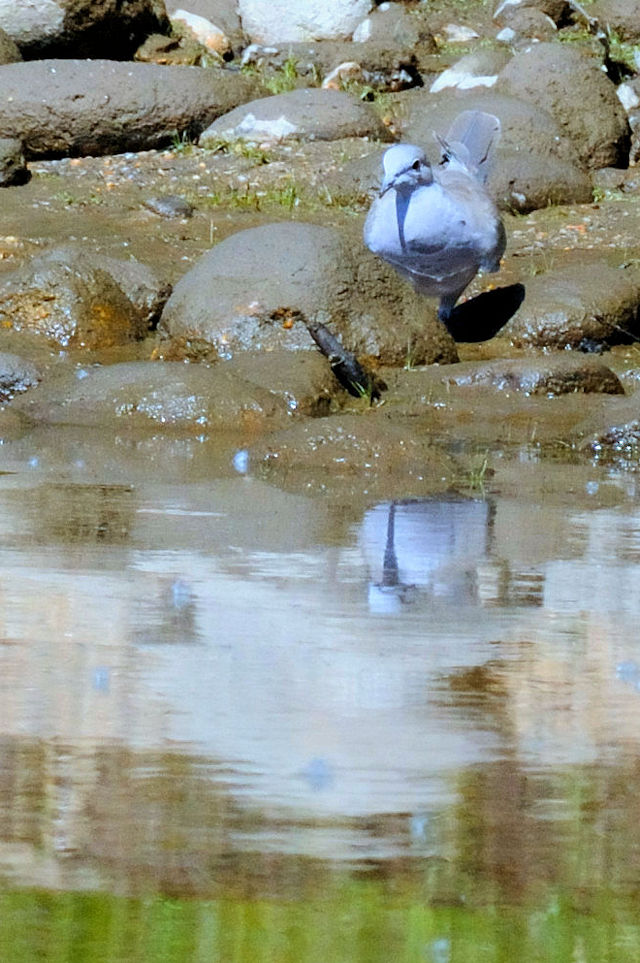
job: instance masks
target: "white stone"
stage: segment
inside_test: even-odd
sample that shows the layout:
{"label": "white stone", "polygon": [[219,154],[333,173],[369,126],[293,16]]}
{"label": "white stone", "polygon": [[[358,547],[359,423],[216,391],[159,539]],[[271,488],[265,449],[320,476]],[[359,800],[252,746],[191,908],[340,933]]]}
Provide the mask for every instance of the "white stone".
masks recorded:
{"label": "white stone", "polygon": [[207,19],[184,9],[177,9],[171,17],[171,22],[177,22],[187,27],[191,33],[199,43],[222,56],[232,48],[229,39],[224,32]]}
{"label": "white stone", "polygon": [[479,37],[479,34],[471,28],[464,25],[449,23],[442,28],[442,32],[448,42],[453,43],[466,43]]}
{"label": "white stone", "polygon": [[624,83],[617,86],[617,95],[619,99],[626,111],[636,108],[640,103],[640,98],[631,84]]}
{"label": "white stone", "polygon": [[504,11],[508,7],[517,7],[522,4],[522,0],[503,0],[496,9],[493,15],[494,19],[497,19]]}
{"label": "white stone", "polygon": [[361,43],[366,42],[370,39],[372,31],[372,24],[371,19],[368,17],[361,22],[353,33],[352,40],[357,43]]}
{"label": "white stone", "polygon": [[488,75],[475,75],[466,70],[459,70],[454,66],[440,73],[429,89],[432,94],[446,88],[471,89],[478,86],[489,87],[493,86],[496,82],[498,78],[498,74]]}
{"label": "white stone", "polygon": [[331,71],[324,79],[321,85],[322,89],[341,89],[341,85],[346,81],[363,80],[363,73],[361,65],[357,62],[353,61],[347,61],[340,64]]}
{"label": "white stone", "polygon": [[254,43],[272,43],[303,42],[325,39],[349,39],[356,28],[372,9],[372,0],[269,0],[238,0],[238,10],[244,30]]}
{"label": "white stone", "polygon": [[[258,119],[254,114],[249,112],[239,124],[227,130],[216,131],[216,138],[234,140],[239,139],[262,143],[278,143],[298,130],[296,125],[291,123],[283,114],[275,120]],[[199,144],[206,147],[208,130],[201,135]]]}

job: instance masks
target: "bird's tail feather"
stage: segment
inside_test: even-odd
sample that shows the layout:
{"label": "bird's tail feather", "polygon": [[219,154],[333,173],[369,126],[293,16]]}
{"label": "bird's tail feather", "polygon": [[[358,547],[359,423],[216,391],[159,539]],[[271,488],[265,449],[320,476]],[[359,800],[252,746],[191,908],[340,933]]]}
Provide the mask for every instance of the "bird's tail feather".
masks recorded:
{"label": "bird's tail feather", "polygon": [[446,160],[454,159],[471,171],[482,181],[486,180],[488,174],[491,155],[500,136],[501,128],[500,120],[493,114],[476,110],[468,110],[460,113],[453,122],[445,139],[438,137]]}

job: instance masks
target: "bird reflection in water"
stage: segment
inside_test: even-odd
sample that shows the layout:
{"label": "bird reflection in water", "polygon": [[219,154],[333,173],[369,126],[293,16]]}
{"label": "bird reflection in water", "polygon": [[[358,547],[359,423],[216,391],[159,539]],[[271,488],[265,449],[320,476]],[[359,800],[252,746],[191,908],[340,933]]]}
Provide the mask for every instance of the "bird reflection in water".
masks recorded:
{"label": "bird reflection in water", "polygon": [[[395,501],[378,505],[365,514],[361,529],[361,543],[371,571],[379,571],[380,575],[369,582],[368,599],[370,611],[393,614],[425,594],[432,598],[441,598],[470,603],[477,600],[475,566],[488,556],[491,535],[492,507],[489,501],[451,497],[447,499],[430,499],[411,501]],[[382,558],[381,572],[377,559]]]}

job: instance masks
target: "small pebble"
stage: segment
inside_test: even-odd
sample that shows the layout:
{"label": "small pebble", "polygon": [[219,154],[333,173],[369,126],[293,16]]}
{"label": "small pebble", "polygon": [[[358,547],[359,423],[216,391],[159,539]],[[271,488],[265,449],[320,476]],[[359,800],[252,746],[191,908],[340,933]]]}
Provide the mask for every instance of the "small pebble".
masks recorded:
{"label": "small pebble", "polygon": [[187,218],[192,216],[194,209],[192,205],[182,197],[177,195],[167,195],[149,198],[144,202],[144,206],[154,213],[167,218]]}

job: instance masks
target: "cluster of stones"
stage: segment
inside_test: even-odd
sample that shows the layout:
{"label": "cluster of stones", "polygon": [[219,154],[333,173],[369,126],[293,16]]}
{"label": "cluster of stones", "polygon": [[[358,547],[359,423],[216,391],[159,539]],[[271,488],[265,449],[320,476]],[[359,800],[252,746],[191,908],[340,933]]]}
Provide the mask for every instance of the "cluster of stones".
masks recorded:
{"label": "cluster of stones", "polygon": [[[630,47],[640,39],[640,3],[635,0],[599,0],[585,12],[569,0],[502,0],[482,25],[472,25],[460,5],[451,4],[452,17],[431,15],[429,5],[361,0],[189,0],[133,0],[125,6],[115,1],[40,0],[24,5],[0,1],[0,180],[18,190],[27,181],[29,163],[35,159],[109,154],[163,148],[185,133],[203,149],[241,141],[261,146],[358,139],[363,145],[362,161],[341,168],[342,190],[372,196],[382,151],[395,138],[431,147],[434,130],[445,130],[459,111],[475,107],[498,115],[503,132],[489,186],[504,211],[521,214],[556,205],[591,204],[595,185],[634,190],[635,131],[640,117],[640,78],[632,63],[616,61],[609,41],[613,31]],[[491,385],[523,393],[622,392],[622,384],[600,360],[556,358],[537,367],[511,358],[470,373],[458,367],[457,341],[499,337],[515,348],[601,348],[640,337],[640,275],[633,257],[573,259],[501,291],[488,292],[462,308],[457,329],[445,330],[432,308],[364,249],[359,224],[339,228],[294,219],[238,231],[208,252],[171,290],[150,266],[104,258],[68,244],[40,256],[0,281],[0,325],[63,347],[96,348],[140,340],[157,328],[156,362],[133,362],[144,389],[144,401],[135,402],[131,363],[122,367],[123,391],[115,391],[120,366],[32,389],[39,379],[28,362],[21,373],[13,355],[6,355],[5,396],[27,390],[22,408],[32,417],[98,419],[86,392],[127,418],[164,424],[264,423],[273,428],[302,413],[319,415],[332,404],[340,390],[316,353],[304,321],[328,323],[350,350],[390,367],[447,365],[447,388]],[[293,351],[306,356],[303,364],[289,356],[290,385],[266,358]],[[264,82],[290,69],[293,90],[271,95]],[[173,362],[185,359],[214,361],[206,376]],[[382,92],[391,97],[389,118],[368,101]],[[216,378],[215,392],[226,404],[202,400]],[[243,368],[241,377],[230,376],[229,364]]]}

